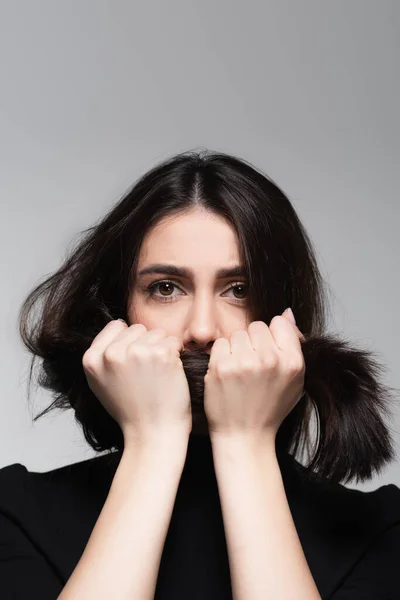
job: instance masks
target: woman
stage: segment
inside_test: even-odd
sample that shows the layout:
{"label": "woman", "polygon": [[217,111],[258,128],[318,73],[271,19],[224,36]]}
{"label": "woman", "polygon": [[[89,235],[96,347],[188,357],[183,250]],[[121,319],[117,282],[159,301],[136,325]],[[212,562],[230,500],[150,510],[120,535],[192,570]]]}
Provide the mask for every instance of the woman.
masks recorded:
{"label": "woman", "polygon": [[[271,179],[246,162],[227,154],[189,152],[174,156],[145,174],[99,224],[90,228],[59,270],[32,291],[21,308],[20,329],[23,341],[33,355],[44,359],[38,382],[53,393],[56,400],[34,420],[54,409],[73,409],[89,444],[104,455],[44,473],[30,472],[20,463],[0,469],[0,577],[3,598],[48,598],[225,599],[390,599],[400,595],[400,488],[390,484],[369,492],[348,489],[341,483],[354,479],[364,481],[395,457],[386,418],[389,413],[390,390],[377,380],[380,366],[363,351],[325,334],[326,292],[310,239],[286,196]],[[28,316],[40,298],[45,301],[36,325],[28,327]],[[318,419],[318,436],[310,459],[312,407]],[[306,446],[310,456],[306,467],[294,458]]]}

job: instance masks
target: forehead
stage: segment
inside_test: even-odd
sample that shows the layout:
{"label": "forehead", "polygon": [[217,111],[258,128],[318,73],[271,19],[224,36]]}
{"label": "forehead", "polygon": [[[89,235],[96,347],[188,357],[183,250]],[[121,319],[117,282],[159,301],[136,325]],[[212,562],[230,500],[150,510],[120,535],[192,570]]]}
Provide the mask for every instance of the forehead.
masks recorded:
{"label": "forehead", "polygon": [[139,261],[139,268],[148,262],[179,262],[191,262],[195,268],[196,263],[200,264],[217,262],[225,266],[231,263],[239,261],[239,251],[236,233],[232,225],[220,216],[208,212],[203,209],[184,214],[167,217],[161,221],[146,233],[140,250]]}

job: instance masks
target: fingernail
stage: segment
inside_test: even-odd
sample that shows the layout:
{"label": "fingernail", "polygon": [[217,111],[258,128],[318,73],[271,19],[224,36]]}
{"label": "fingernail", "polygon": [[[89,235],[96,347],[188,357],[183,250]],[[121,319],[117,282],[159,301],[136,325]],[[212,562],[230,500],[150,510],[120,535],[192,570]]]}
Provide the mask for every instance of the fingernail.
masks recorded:
{"label": "fingernail", "polygon": [[296,325],[296,321],[292,310],[290,307],[286,309],[285,312],[290,320],[294,325]]}

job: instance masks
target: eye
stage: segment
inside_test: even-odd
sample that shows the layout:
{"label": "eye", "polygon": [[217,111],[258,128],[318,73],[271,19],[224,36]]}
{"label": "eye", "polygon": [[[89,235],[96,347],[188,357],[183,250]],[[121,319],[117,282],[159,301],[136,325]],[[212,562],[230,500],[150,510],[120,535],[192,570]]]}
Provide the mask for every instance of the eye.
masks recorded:
{"label": "eye", "polygon": [[[156,288],[167,288],[166,292],[171,291],[171,287],[175,287],[181,289],[177,283],[170,280],[160,280],[153,283],[147,287],[146,292],[151,298],[154,298],[161,302],[171,302],[175,300],[178,296],[164,295],[157,295],[155,292]],[[228,292],[232,290],[242,290],[246,288],[246,284],[240,282],[236,282],[229,287],[227,291]],[[245,298],[230,298],[235,303],[242,304],[247,301],[247,297]],[[239,294],[243,293],[239,291]]]}
{"label": "eye", "polygon": [[238,282],[233,284],[229,287],[227,291],[236,290],[236,294],[238,289],[239,291],[239,296],[244,293],[245,297],[243,298],[233,298],[231,299],[235,302],[242,303],[246,301],[247,299],[247,292],[242,290],[246,290],[246,284]]}

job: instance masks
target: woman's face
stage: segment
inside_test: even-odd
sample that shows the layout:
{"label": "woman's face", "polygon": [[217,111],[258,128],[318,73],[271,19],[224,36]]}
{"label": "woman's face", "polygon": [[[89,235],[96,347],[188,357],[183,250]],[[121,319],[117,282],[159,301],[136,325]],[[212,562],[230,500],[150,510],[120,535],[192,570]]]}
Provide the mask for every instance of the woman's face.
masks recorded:
{"label": "woman's face", "polygon": [[[201,208],[179,216],[169,217],[147,232],[140,250],[135,284],[128,305],[128,324],[143,323],[147,329],[162,328],[169,335],[178,337],[182,343],[181,351],[201,348],[209,354],[215,338],[224,337],[230,340],[230,334],[239,329],[246,329],[249,324],[247,306],[248,289],[245,275],[219,275],[218,270],[240,267],[236,235],[230,225],[220,217]],[[193,424],[192,433],[208,433],[204,423]],[[187,274],[175,275],[171,268],[186,268]],[[142,270],[158,265],[152,273],[141,274]],[[148,287],[158,281],[150,293]],[[160,270],[160,264],[166,267],[165,271]]]}

